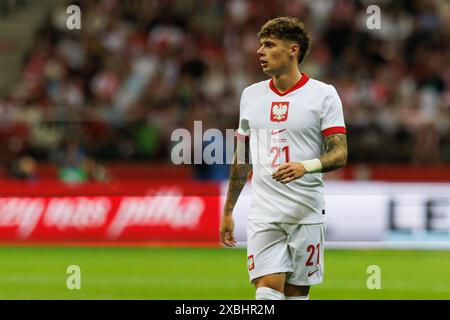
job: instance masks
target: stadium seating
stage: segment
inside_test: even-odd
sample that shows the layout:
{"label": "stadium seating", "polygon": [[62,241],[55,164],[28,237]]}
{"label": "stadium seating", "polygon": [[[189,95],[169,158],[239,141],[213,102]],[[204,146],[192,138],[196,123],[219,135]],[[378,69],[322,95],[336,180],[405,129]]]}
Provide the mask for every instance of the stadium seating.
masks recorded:
{"label": "stadium seating", "polygon": [[300,1],[250,0],[213,1],[203,4],[191,1],[79,1],[83,14],[83,29],[79,31],[66,29],[66,4],[55,5],[44,23],[38,28],[25,56],[21,79],[11,91],[0,100],[0,135],[3,140],[1,164],[8,170],[24,155],[30,156],[39,163],[58,163],[56,154],[69,137],[76,137],[83,153],[101,162],[141,160],[169,163],[170,135],[175,128],[191,128],[194,119],[202,119],[204,130],[214,127],[223,130],[237,127],[239,96],[246,85],[265,78],[256,60],[257,39],[255,27],[271,17],[282,13],[301,17],[309,27],[314,43],[301,69],[307,74],[335,85],[342,99],[349,133],[349,163],[416,165],[448,164],[450,160],[450,99],[448,69],[444,63],[449,47],[449,31],[448,6],[439,1],[394,1],[383,7],[383,28],[379,33],[365,28],[364,8],[359,1]]}

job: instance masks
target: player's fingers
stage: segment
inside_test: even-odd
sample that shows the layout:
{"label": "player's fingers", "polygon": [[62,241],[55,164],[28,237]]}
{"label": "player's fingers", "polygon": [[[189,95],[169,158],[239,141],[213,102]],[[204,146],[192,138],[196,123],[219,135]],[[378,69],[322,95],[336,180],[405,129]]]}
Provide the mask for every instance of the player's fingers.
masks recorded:
{"label": "player's fingers", "polygon": [[220,232],[220,236],[221,240],[223,243],[227,240],[228,236],[227,235],[227,231],[225,230],[221,230]]}
{"label": "player's fingers", "polygon": [[291,168],[289,167],[287,167],[283,169],[277,169],[279,170],[275,172],[272,176],[274,179],[278,179],[279,178],[285,174],[291,172]]}
{"label": "player's fingers", "polygon": [[234,241],[234,233],[232,230],[227,233],[229,239],[233,241]]}
{"label": "player's fingers", "polygon": [[224,240],[226,241],[223,241],[223,244],[228,247],[232,247],[233,246],[232,243],[231,244],[228,240]]}
{"label": "player's fingers", "polygon": [[288,174],[284,176],[284,177],[280,179],[280,182],[284,184],[288,183],[298,178],[297,177],[296,175],[291,173],[292,174]]}
{"label": "player's fingers", "polygon": [[281,180],[281,183],[286,184],[293,181],[294,180],[298,178],[294,175],[292,175],[285,178],[286,179]]}
{"label": "player's fingers", "polygon": [[277,169],[280,170],[282,170],[290,167],[290,162],[285,162],[287,163],[283,163],[279,165]]}
{"label": "player's fingers", "polygon": [[294,175],[295,174],[292,169],[289,168],[280,173],[278,176],[277,176],[273,178],[277,181],[281,181],[285,179]]}
{"label": "player's fingers", "polygon": [[227,232],[226,236],[228,240],[233,241],[234,241],[234,236],[232,232]]}
{"label": "player's fingers", "polygon": [[287,163],[282,163],[282,164],[278,166],[277,170],[280,171],[288,169],[291,167],[291,163],[289,162],[285,162]]}
{"label": "player's fingers", "polygon": [[277,168],[273,174],[271,175],[275,176],[279,175],[282,172],[288,168],[287,164],[285,164],[287,163],[283,164],[277,167]]}
{"label": "player's fingers", "polygon": [[223,233],[223,235],[224,239],[228,240],[233,236],[230,234],[230,230],[225,230]]}
{"label": "player's fingers", "polygon": [[232,233],[227,232],[225,235],[224,241],[223,242],[226,246],[233,247],[236,243],[236,242]]}
{"label": "player's fingers", "polygon": [[222,242],[225,246],[230,247],[232,246],[232,243],[227,239],[223,239]]}
{"label": "player's fingers", "polygon": [[282,168],[278,168],[276,172],[275,173],[275,174],[279,174],[290,170],[292,168],[288,167],[284,167]]}
{"label": "player's fingers", "polygon": [[235,245],[235,243],[233,242],[228,241],[224,243],[226,244],[225,245],[228,247],[234,247]]}

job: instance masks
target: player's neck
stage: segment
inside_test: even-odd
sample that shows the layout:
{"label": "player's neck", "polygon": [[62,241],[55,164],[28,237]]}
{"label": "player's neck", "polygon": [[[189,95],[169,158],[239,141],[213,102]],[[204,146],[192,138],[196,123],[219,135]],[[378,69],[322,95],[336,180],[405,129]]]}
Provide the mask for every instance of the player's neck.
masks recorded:
{"label": "player's neck", "polygon": [[287,72],[279,75],[275,75],[272,77],[274,85],[279,92],[283,93],[290,89],[291,88],[301,79],[302,75],[299,70],[297,66],[296,67],[291,69]]}

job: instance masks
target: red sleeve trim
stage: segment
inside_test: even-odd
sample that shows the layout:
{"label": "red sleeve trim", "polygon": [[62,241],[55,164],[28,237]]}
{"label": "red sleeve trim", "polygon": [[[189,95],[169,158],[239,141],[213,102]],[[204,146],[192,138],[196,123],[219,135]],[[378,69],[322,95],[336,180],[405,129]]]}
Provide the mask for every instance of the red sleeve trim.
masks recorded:
{"label": "red sleeve trim", "polygon": [[244,141],[249,138],[249,136],[244,135],[237,132],[236,131],[235,135],[238,140],[243,141]]}
{"label": "red sleeve trim", "polygon": [[331,127],[322,131],[322,135],[326,137],[327,136],[334,134],[346,134],[346,127]]}

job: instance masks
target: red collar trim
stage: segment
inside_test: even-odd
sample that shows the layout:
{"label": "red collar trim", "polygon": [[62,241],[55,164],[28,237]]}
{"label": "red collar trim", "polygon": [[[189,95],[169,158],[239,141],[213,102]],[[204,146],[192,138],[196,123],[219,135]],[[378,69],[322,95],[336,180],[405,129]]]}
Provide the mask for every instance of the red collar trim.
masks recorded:
{"label": "red collar trim", "polygon": [[269,85],[272,91],[276,94],[280,96],[284,96],[302,87],[308,82],[309,78],[306,74],[302,73],[302,76],[296,84],[292,87],[283,93],[280,92],[275,86],[273,82],[273,77],[270,81]]}

